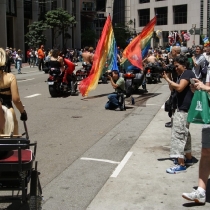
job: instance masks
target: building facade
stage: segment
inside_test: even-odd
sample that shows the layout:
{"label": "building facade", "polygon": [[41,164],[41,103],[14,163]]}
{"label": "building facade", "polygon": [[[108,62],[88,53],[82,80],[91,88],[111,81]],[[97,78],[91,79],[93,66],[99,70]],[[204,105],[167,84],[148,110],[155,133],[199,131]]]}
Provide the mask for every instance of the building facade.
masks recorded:
{"label": "building facade", "polygon": [[201,35],[210,35],[210,0],[178,0],[174,1],[170,0],[127,0],[128,5],[125,8],[125,13],[130,14],[130,19],[133,20],[135,19],[135,25],[137,33],[141,31],[146,24],[157,14],[157,23],[155,27],[155,31],[159,30],[162,31],[162,36],[159,40],[157,37],[154,41],[154,45],[158,45],[165,46],[168,42],[168,38],[169,32],[174,31],[178,31],[178,33],[185,32],[191,32],[191,38],[187,43],[190,47],[195,41],[195,44],[200,44]]}
{"label": "building facade", "polygon": [[[81,46],[81,41],[80,36],[81,32],[80,7],[80,2],[76,0],[31,0],[0,0],[0,26],[2,31],[1,36],[0,43],[0,47],[7,48],[5,47],[10,47],[23,50],[24,53],[28,47],[25,43],[25,35],[28,31],[28,27],[32,22],[37,21],[43,18],[44,14],[50,10],[58,8],[62,8],[66,10],[71,14],[75,16],[77,23],[75,26],[69,29],[69,33],[71,34],[72,39],[68,40],[67,47],[78,48]],[[52,48],[52,35],[51,30],[47,30],[46,33],[47,39],[46,48]],[[59,45],[62,46],[62,36],[60,36],[58,40]]]}

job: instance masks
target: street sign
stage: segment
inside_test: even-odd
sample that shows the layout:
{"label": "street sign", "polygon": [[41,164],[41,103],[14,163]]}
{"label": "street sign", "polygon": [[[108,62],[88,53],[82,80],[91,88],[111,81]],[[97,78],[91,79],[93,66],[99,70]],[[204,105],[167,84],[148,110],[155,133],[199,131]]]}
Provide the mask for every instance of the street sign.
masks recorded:
{"label": "street sign", "polygon": [[195,35],[200,35],[200,28],[191,28],[189,31],[190,34],[192,35],[197,34]]}
{"label": "street sign", "polygon": [[189,31],[189,32],[192,36],[194,33],[194,29],[192,27]]}
{"label": "street sign", "polygon": [[196,35],[200,35],[201,33],[200,28],[195,28],[195,33]]}

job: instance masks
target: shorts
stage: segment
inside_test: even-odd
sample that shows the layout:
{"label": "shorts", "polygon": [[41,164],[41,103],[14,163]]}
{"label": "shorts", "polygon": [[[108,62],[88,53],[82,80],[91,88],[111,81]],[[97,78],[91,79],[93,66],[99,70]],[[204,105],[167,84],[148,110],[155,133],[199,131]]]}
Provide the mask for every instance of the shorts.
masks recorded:
{"label": "shorts", "polygon": [[202,148],[210,148],[210,125],[208,126],[204,126],[202,129]]}

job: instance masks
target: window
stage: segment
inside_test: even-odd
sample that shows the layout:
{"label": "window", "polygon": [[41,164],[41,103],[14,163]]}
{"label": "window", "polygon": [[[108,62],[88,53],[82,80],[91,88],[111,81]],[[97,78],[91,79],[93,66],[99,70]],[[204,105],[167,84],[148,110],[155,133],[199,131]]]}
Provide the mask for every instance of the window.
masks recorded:
{"label": "window", "polygon": [[28,19],[32,19],[32,0],[24,0],[24,18]]}
{"label": "window", "polygon": [[16,4],[16,0],[7,0],[6,3],[6,11],[7,15],[12,16],[16,16],[17,11]]}
{"label": "window", "polygon": [[104,0],[97,0],[96,3],[97,5],[96,10],[99,11],[104,11],[105,13],[106,7],[106,1]]}
{"label": "window", "polygon": [[155,25],[167,25],[167,20],[168,8],[166,7],[162,7],[158,8],[155,8],[155,14],[159,15],[157,17],[157,24]]}
{"label": "window", "polygon": [[139,0],[140,5],[141,4],[145,3],[149,3],[151,1],[149,0]]}
{"label": "window", "polygon": [[138,11],[139,19],[139,26],[142,27],[140,26],[145,26],[149,23],[150,19],[150,9],[143,9]]}
{"label": "window", "polygon": [[83,11],[95,11],[95,6],[93,2],[83,2],[82,4],[83,6],[82,7]]}
{"label": "window", "polygon": [[173,9],[174,21],[173,20],[174,24],[182,24],[187,23],[187,5],[180,5],[176,6],[173,6]]}
{"label": "window", "polygon": [[51,10],[56,10],[57,8],[57,1],[52,1],[51,4]]}

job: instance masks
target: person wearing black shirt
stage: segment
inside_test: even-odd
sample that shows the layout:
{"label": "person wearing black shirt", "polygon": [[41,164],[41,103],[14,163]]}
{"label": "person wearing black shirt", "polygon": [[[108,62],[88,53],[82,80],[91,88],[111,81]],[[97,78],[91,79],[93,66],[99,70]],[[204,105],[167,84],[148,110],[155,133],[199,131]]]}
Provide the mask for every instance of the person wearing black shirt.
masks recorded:
{"label": "person wearing black shirt", "polygon": [[[168,83],[170,89],[175,91],[176,95],[175,100],[176,98],[175,107],[176,105],[176,110],[173,116],[172,123],[171,142],[170,157],[175,159],[178,164],[173,167],[167,169],[166,172],[174,174],[186,171],[186,165],[193,165],[191,151],[191,138],[189,130],[189,123],[187,123],[187,119],[188,111],[190,107],[191,101],[193,97],[193,93],[190,88],[190,79],[195,78],[195,74],[191,70],[187,70],[188,64],[188,59],[184,56],[180,55],[174,59],[174,64],[178,77],[177,82],[172,81],[164,71],[163,77]],[[186,155],[186,160],[184,159]]]}

